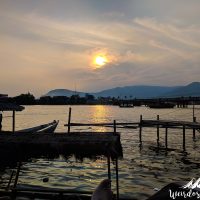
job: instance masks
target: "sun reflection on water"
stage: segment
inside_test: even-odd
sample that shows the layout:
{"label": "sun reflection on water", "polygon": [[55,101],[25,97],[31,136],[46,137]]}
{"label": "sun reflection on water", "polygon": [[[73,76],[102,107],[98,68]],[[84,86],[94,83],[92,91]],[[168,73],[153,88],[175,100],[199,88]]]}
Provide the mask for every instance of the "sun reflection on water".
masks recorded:
{"label": "sun reflection on water", "polygon": [[[105,106],[99,105],[98,106],[94,106],[93,109],[92,115],[92,119],[94,123],[100,123],[105,122],[105,120],[107,116],[107,108],[106,110]],[[105,127],[95,127],[95,131],[102,132],[104,132],[108,129]]]}

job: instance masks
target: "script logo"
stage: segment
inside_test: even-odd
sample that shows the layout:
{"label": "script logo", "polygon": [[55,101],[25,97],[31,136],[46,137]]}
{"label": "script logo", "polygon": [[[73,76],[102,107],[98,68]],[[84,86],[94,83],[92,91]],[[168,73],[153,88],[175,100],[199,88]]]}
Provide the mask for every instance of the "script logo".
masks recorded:
{"label": "script logo", "polygon": [[197,190],[192,190],[195,189],[200,189],[200,178],[197,179],[197,181],[194,177],[193,179],[183,186],[181,186],[178,190],[174,191],[170,189],[169,188],[169,192],[170,198],[175,200],[177,198],[181,197],[186,199],[190,198],[195,197],[198,199],[200,199],[200,192]]}
{"label": "script logo", "polygon": [[200,178],[199,178],[196,180],[195,178],[191,178],[193,179],[185,185],[180,188],[187,189],[191,189],[200,188]]}

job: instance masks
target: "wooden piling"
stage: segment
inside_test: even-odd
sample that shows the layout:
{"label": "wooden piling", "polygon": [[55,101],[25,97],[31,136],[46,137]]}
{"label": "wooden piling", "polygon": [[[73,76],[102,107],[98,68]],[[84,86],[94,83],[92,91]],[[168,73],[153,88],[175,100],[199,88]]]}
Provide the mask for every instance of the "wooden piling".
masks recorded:
{"label": "wooden piling", "polygon": [[118,160],[117,158],[115,163],[116,165],[116,193],[117,191],[116,199],[119,200],[119,182],[118,169]]}
{"label": "wooden piling", "polygon": [[195,104],[193,100],[193,119],[194,121],[195,113]]}
{"label": "wooden piling", "polygon": [[9,180],[6,190],[9,190],[12,179],[14,174],[14,170],[13,170],[9,179]]}
{"label": "wooden piling", "polygon": [[[159,148],[159,136],[160,134],[159,129],[159,125],[157,125],[157,145]],[[159,115],[157,115],[157,121],[159,121]]]}
{"label": "wooden piling", "polygon": [[114,126],[113,125],[114,130],[114,134],[116,134],[116,121],[115,119],[113,124]]}
{"label": "wooden piling", "polygon": [[185,151],[185,126],[183,126],[183,151]]}
{"label": "wooden piling", "polygon": [[72,111],[71,107],[69,107],[69,111],[68,120],[68,133],[70,133],[70,129],[71,117],[71,109]]}
{"label": "wooden piling", "polygon": [[142,115],[140,115],[140,119],[139,132],[139,140],[141,144],[142,142]]}
{"label": "wooden piling", "polygon": [[[196,138],[196,130],[197,129],[193,128],[193,140],[197,139]],[[193,121],[195,124],[196,120],[196,117],[193,117]]]}
{"label": "wooden piling", "polygon": [[111,180],[111,174],[110,161],[110,156],[107,156],[107,160],[108,170],[108,179]]}
{"label": "wooden piling", "polygon": [[12,118],[13,118],[12,131],[14,134],[15,130],[15,110],[13,110],[13,114]]}
{"label": "wooden piling", "polygon": [[21,160],[18,164],[18,166],[15,179],[14,184],[14,186],[12,187],[16,188],[19,176],[19,174],[21,167],[21,163],[22,165]]}
{"label": "wooden piling", "polygon": [[168,128],[166,126],[165,131],[165,146],[167,150],[168,147]]}

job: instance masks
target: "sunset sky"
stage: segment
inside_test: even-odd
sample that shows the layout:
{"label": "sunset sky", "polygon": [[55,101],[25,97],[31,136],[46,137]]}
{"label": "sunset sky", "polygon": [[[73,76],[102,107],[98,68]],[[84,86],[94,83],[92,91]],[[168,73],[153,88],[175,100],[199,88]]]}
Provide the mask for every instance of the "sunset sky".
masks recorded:
{"label": "sunset sky", "polygon": [[81,91],[92,92],[119,86],[134,85],[185,85],[194,81],[200,81],[200,0],[11,0],[0,0],[0,93],[6,93],[10,96],[17,95],[21,93],[31,92],[36,96],[43,95],[52,89],[61,88]]}

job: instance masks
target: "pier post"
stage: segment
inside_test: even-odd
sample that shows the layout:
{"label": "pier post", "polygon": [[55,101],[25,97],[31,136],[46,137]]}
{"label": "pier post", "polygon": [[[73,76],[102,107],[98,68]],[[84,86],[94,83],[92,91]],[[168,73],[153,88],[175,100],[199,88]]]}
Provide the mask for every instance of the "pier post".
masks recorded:
{"label": "pier post", "polygon": [[140,115],[140,119],[139,132],[139,140],[141,144],[142,142],[142,115]]}
{"label": "pier post", "polygon": [[185,151],[185,124],[183,127],[183,151]]}
{"label": "pier post", "polygon": [[193,100],[193,119],[194,121],[195,113],[195,104]]}
{"label": "pier post", "polygon": [[69,107],[69,111],[68,120],[68,133],[70,133],[70,129],[71,117],[71,109],[72,111],[71,107]]}
{"label": "pier post", "polygon": [[22,165],[21,160],[18,164],[18,166],[15,179],[14,184],[13,188],[14,187],[15,188],[17,184],[19,176],[19,174],[21,167],[21,163]]}
{"label": "pier post", "polygon": [[165,146],[167,150],[168,147],[168,127],[166,127],[165,132]]}
{"label": "pier post", "polygon": [[14,174],[14,170],[12,170],[11,176],[10,176],[8,184],[6,188],[6,190],[9,190],[12,179]]}
{"label": "pier post", "polygon": [[[196,136],[196,131],[194,127],[193,129],[193,140],[195,140]],[[193,117],[193,122],[196,122],[196,117]]]}
{"label": "pier post", "polygon": [[[159,148],[159,134],[160,136],[159,129],[159,125],[157,125],[157,145]],[[157,115],[157,121],[159,121],[159,115]]]}
{"label": "pier post", "polygon": [[116,134],[116,120],[114,120],[114,134]]}
{"label": "pier post", "polygon": [[118,158],[116,158],[116,186],[117,198],[115,199],[119,200],[119,182],[118,169]]}
{"label": "pier post", "polygon": [[13,114],[12,118],[13,118],[12,131],[14,134],[15,130],[15,110],[13,110]]}
{"label": "pier post", "polygon": [[107,160],[108,170],[108,179],[111,180],[111,174],[110,161],[110,156],[107,156]]}

